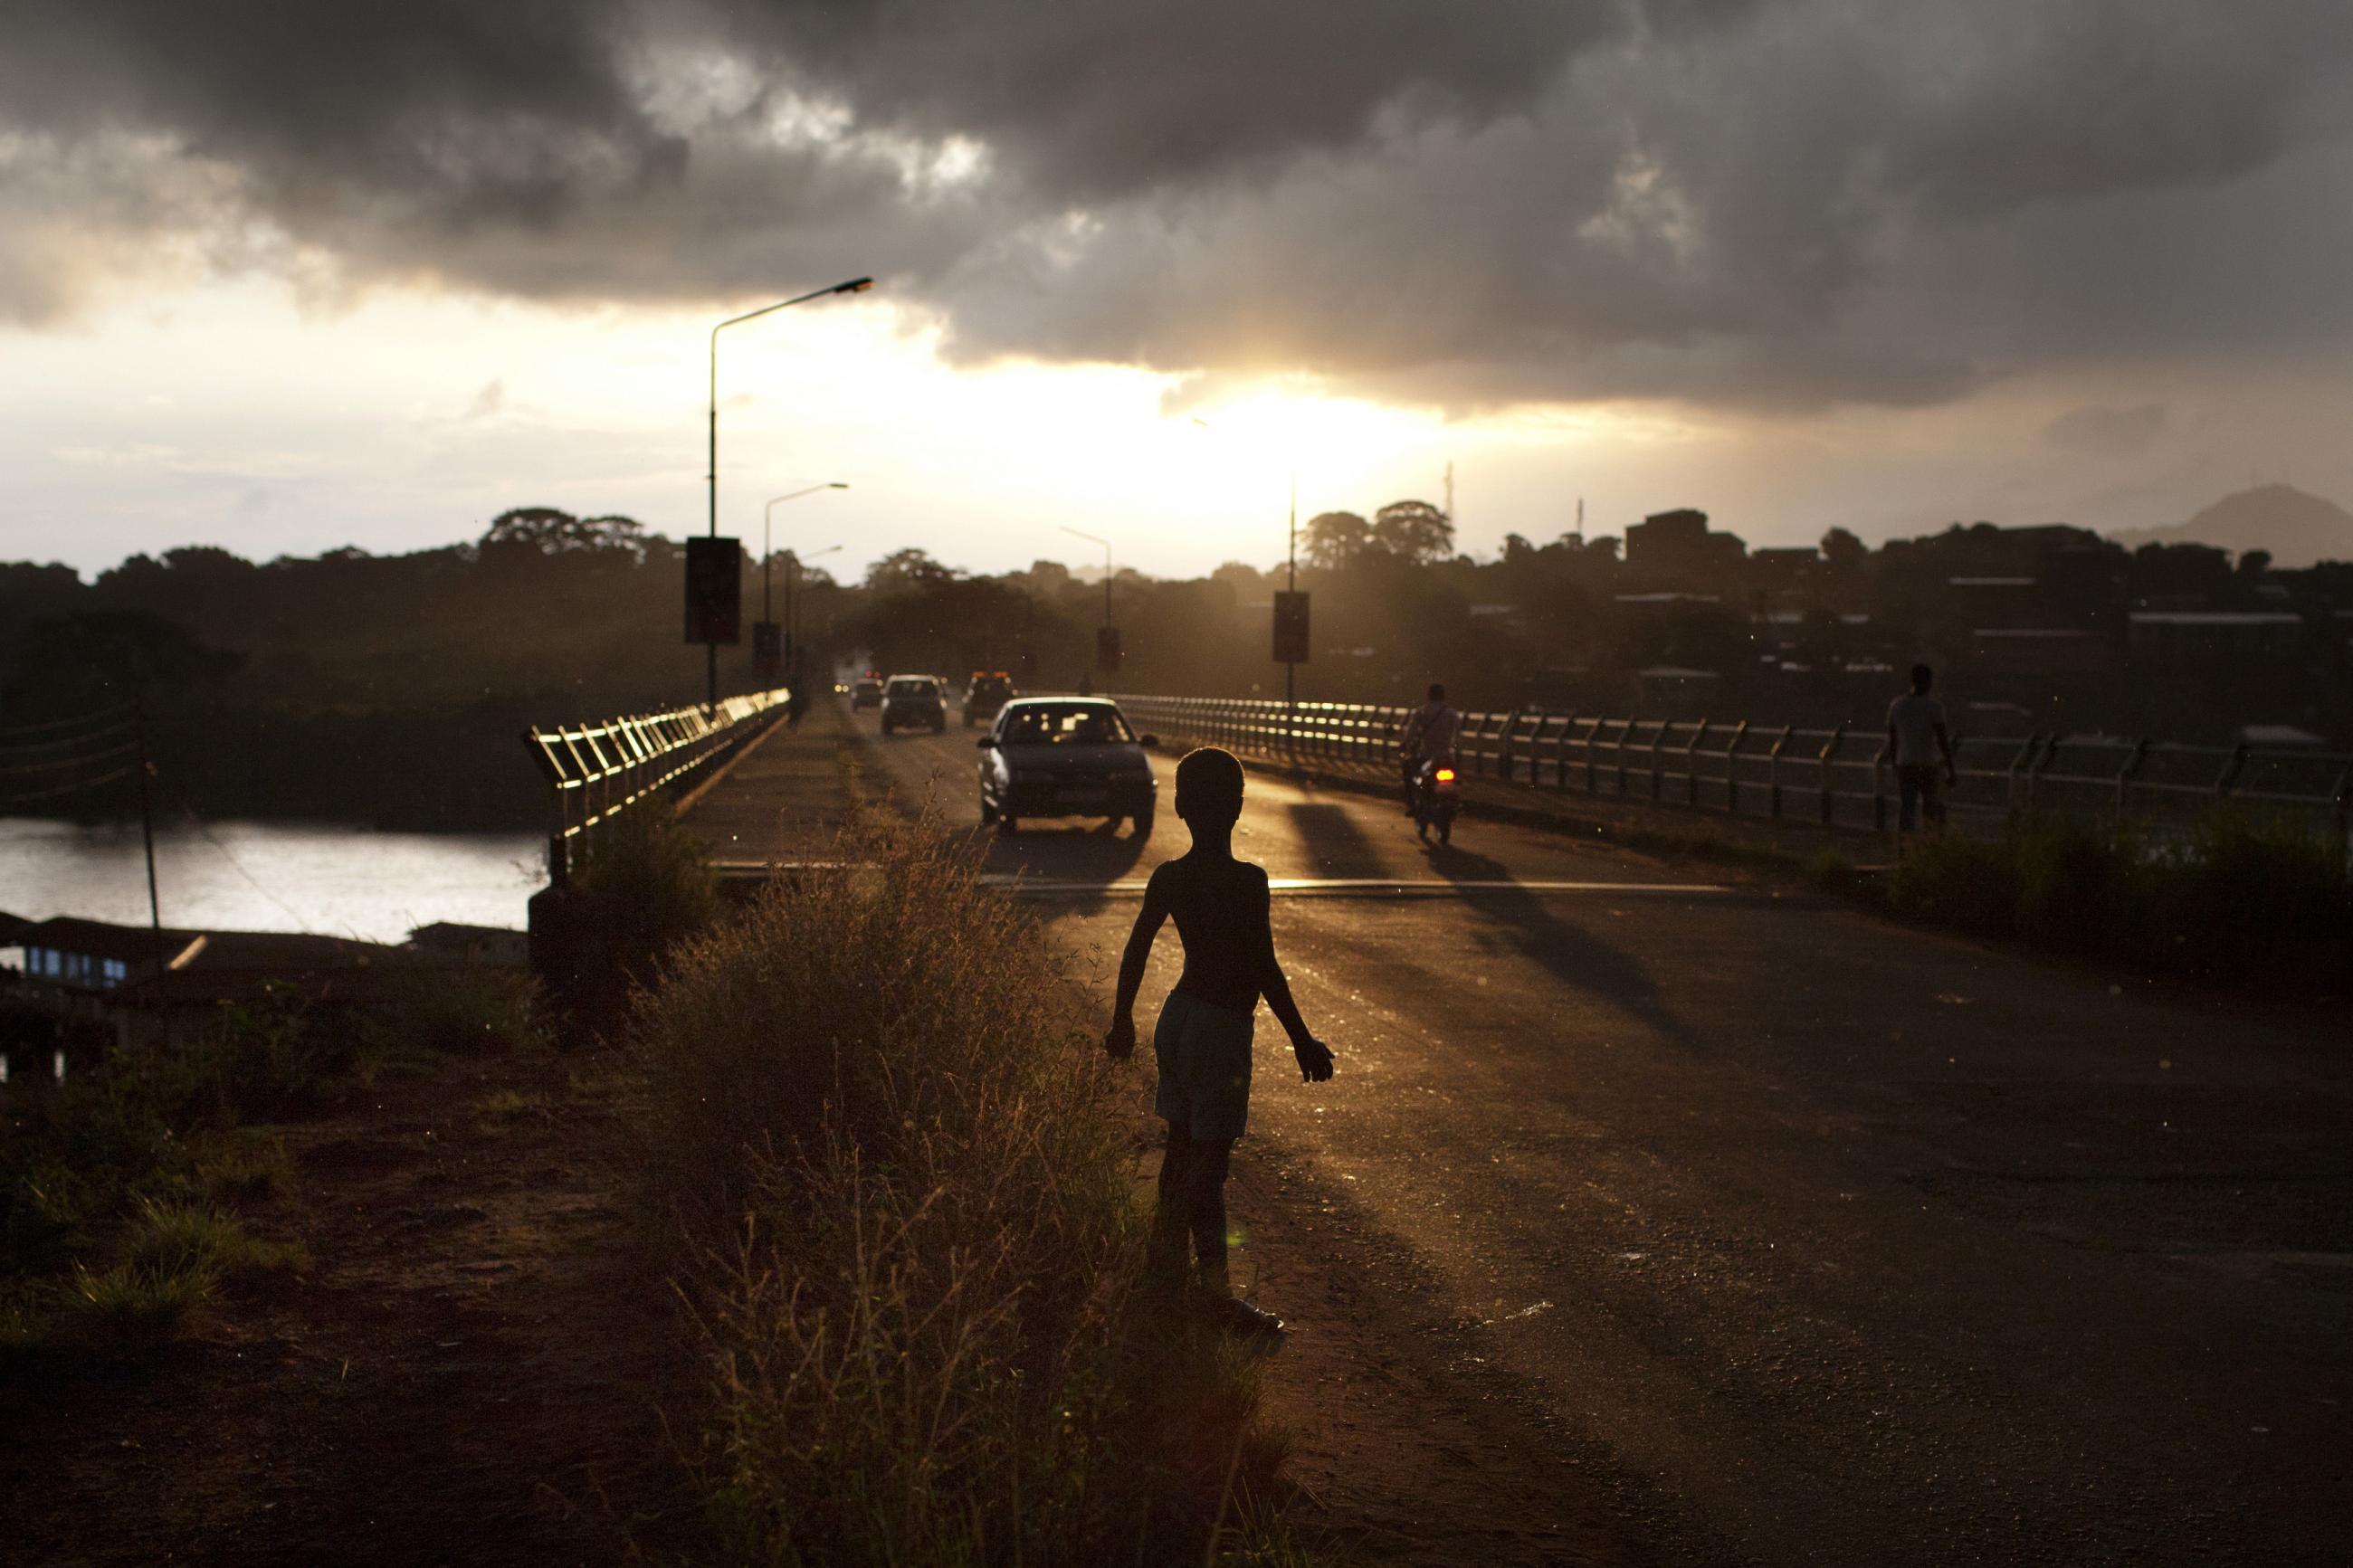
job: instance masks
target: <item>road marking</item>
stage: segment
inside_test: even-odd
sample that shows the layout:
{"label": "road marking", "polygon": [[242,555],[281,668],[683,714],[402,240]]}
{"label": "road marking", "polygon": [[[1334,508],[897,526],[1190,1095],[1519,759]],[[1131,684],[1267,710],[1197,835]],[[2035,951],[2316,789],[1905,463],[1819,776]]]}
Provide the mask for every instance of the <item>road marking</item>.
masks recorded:
{"label": "road marking", "polygon": [[[1479,892],[1517,892],[1535,894],[1682,895],[1728,895],[1742,889],[1721,884],[1633,882],[1551,879],[1306,878],[1270,877],[1270,893],[1288,897],[1447,898]],[[1023,897],[1141,899],[1148,884],[1142,879],[1108,881],[1045,878],[1002,872],[981,874],[981,885]],[[876,870],[873,862],[829,860],[758,861],[730,859],[710,861],[712,871],[723,877],[756,877],[788,871]]]}
{"label": "road marking", "polygon": [[[1738,890],[1726,885],[1535,879],[1345,879],[1270,878],[1270,892],[1277,896],[1326,896],[1390,898],[1446,898],[1479,892],[1514,892],[1550,894],[1672,895],[1724,895]],[[1029,898],[1141,898],[1147,884],[1140,879],[1102,882],[991,873],[982,876],[982,883]]]}

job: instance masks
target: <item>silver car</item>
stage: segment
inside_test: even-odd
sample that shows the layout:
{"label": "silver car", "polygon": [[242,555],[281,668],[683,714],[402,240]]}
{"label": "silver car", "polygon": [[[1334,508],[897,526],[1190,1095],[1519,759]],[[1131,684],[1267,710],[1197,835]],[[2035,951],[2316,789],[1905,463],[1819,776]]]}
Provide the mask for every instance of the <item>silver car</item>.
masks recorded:
{"label": "silver car", "polygon": [[1134,837],[1149,837],[1154,821],[1157,785],[1145,747],[1156,744],[1155,737],[1135,735],[1114,702],[1103,699],[1030,698],[1009,701],[999,711],[988,734],[979,739],[979,807],[983,822],[998,822],[1005,833],[1016,832],[1022,816],[1105,816],[1115,826],[1123,817],[1134,822]]}

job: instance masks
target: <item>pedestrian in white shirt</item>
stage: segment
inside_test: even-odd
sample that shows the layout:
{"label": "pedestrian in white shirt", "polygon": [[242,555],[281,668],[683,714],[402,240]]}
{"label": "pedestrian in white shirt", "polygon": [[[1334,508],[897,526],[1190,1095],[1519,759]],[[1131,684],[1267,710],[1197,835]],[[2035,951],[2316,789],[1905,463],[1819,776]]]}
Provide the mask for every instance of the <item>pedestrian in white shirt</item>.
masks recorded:
{"label": "pedestrian in white shirt", "polygon": [[1942,704],[1930,694],[1935,679],[1930,666],[1916,663],[1910,671],[1912,690],[1892,701],[1887,717],[1888,751],[1895,769],[1899,795],[1899,832],[1912,832],[1920,818],[1941,827],[1946,812],[1937,794],[1936,760],[1941,753],[1943,783],[1948,787],[1957,781],[1957,771]]}

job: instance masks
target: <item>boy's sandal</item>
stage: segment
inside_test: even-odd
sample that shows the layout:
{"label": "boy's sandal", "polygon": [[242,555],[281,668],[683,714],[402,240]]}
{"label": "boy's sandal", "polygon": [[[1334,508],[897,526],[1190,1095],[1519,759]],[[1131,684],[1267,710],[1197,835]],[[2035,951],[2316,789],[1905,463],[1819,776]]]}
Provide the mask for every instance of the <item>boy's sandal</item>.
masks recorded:
{"label": "boy's sandal", "polygon": [[1238,1297],[1229,1297],[1212,1304],[1220,1328],[1240,1337],[1280,1338],[1286,1331],[1283,1320]]}

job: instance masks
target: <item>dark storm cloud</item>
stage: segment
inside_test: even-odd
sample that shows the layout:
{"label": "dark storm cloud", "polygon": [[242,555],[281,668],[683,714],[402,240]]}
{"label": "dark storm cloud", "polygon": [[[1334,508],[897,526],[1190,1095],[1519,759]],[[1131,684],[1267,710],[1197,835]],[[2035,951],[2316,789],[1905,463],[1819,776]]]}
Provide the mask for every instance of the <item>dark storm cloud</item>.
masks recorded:
{"label": "dark storm cloud", "polygon": [[[1105,0],[372,0],[333,6],[284,0],[16,0],[0,56],[0,311],[36,321],[69,310],[96,279],[158,253],[215,266],[290,265],[546,297],[710,300],[860,269],[943,314],[952,354],[1122,360],[1218,377],[1303,369],[1360,392],[1463,405],[1558,397],[1652,395],[1766,405],[1932,402],[2055,357],[2158,352],[2220,316],[2258,337],[2291,317],[2350,329],[2316,268],[2266,289],[2259,263],[2343,203],[2282,175],[2326,157],[2345,132],[2353,6],[2325,0],[2218,7],[2205,0],[1559,0],[1109,3]],[[2226,244],[2202,220],[2216,203],[2236,203]],[[2147,248],[2116,251],[2121,219]]]}

